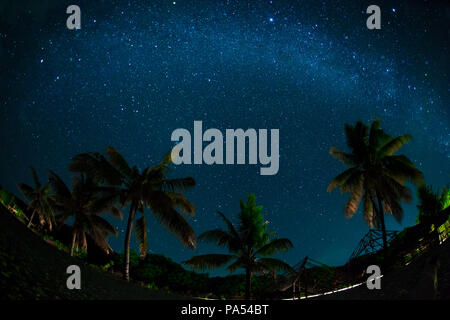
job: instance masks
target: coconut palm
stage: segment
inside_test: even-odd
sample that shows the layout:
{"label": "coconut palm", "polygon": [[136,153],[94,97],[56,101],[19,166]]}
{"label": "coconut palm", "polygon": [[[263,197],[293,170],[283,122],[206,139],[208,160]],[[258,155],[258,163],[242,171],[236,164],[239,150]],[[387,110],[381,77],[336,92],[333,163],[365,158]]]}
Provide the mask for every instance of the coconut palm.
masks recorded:
{"label": "coconut palm", "polygon": [[417,197],[418,195],[419,203],[417,206],[419,213],[417,220],[418,223],[423,224],[429,229],[434,223],[434,228],[433,228],[436,239],[439,240],[439,234],[438,229],[439,225],[447,219],[448,215],[444,215],[444,210],[450,206],[450,189],[444,188],[441,194],[439,189],[435,193],[432,187],[424,184],[418,188]]}
{"label": "coconut palm", "polygon": [[291,241],[287,239],[270,238],[273,234],[267,232],[268,221],[264,221],[264,217],[262,213],[262,206],[256,206],[254,194],[250,194],[246,203],[240,202],[241,211],[239,215],[239,225],[235,227],[225,216],[224,214],[218,211],[219,216],[223,219],[227,227],[226,230],[218,229],[207,231],[200,235],[199,239],[214,243],[220,246],[227,248],[230,254],[208,254],[195,256],[183,263],[197,269],[201,270],[223,266],[229,263],[227,269],[232,273],[239,268],[244,268],[246,276],[245,291],[245,298],[250,300],[252,275],[255,273],[273,272],[281,270],[286,271],[292,271],[291,267],[283,261],[273,258],[267,257],[279,251],[285,251],[293,247]]}
{"label": "coconut palm", "polygon": [[48,229],[51,231],[53,226],[55,222],[53,210],[52,205],[54,198],[51,192],[50,184],[42,185],[39,179],[36,171],[34,167],[30,166],[30,169],[32,173],[34,182],[34,188],[24,183],[18,184],[18,187],[26,198],[29,200],[28,209],[31,214],[27,228],[31,227],[33,219],[37,215],[39,222],[41,226],[47,225]]}
{"label": "coconut palm", "polygon": [[445,210],[445,203],[447,199],[447,195],[448,191],[444,189],[441,195],[440,191],[434,192],[432,186],[426,185],[424,184],[418,188],[417,197],[418,195],[419,203],[417,206],[418,210],[419,210],[418,223],[427,223],[431,219],[439,215],[444,208]]}
{"label": "coconut palm", "polygon": [[141,258],[145,258],[147,251],[147,232],[145,211],[148,207],[153,214],[169,231],[174,233],[186,247],[195,248],[196,244],[196,237],[190,225],[180,212],[191,215],[195,214],[194,205],[185,198],[183,191],[193,187],[195,183],[194,178],[167,179],[168,171],[171,161],[170,154],[166,155],[162,161],[155,166],[146,168],[141,171],[135,166],[130,167],[124,157],[113,147],[107,147],[106,152],[108,159],[97,153],[86,153],[75,156],[69,168],[74,172],[84,172],[89,176],[103,184],[102,190],[104,202],[110,202],[119,201],[122,207],[130,206],[125,236],[124,251],[125,258],[124,267],[124,279],[129,280],[130,239],[136,213],[140,213],[140,217],[136,222],[136,233],[140,246]]}
{"label": "coconut palm", "polygon": [[86,233],[92,238],[98,246],[109,253],[110,248],[107,242],[108,235],[111,233],[117,236],[117,230],[106,220],[99,215],[103,213],[109,212],[114,216],[122,218],[121,211],[116,207],[102,201],[98,197],[98,187],[92,179],[83,174],[73,179],[72,191],[70,190],[61,178],[50,170],[50,183],[55,193],[55,209],[59,214],[56,218],[60,224],[65,223],[70,217],[74,218],[72,229],[72,239],[70,255],[73,256],[75,249],[81,248],[87,251],[87,244]]}
{"label": "coconut palm", "polygon": [[384,132],[380,127],[380,120],[375,120],[369,128],[359,120],[355,126],[345,125],[345,129],[347,144],[350,149],[350,153],[346,153],[335,148],[330,148],[330,154],[350,168],[332,180],[328,187],[328,192],[339,186],[342,193],[350,192],[350,197],[345,206],[345,215],[350,219],[357,211],[362,200],[365,221],[371,228],[375,226],[382,229],[384,253],[387,248],[387,241],[384,214],[390,214],[400,223],[403,216],[403,209],[400,205],[401,201],[411,202],[411,190],[405,186],[406,180],[415,184],[423,184],[423,175],[405,155],[394,155],[401,147],[412,138],[408,135],[402,135],[394,138]]}

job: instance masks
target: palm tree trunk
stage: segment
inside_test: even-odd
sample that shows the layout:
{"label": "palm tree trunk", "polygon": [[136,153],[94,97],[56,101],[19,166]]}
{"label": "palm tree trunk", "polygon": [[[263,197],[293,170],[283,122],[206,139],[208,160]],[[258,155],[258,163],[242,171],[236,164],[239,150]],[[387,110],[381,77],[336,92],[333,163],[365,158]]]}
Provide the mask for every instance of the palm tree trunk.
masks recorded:
{"label": "palm tree trunk", "polygon": [[382,233],[383,247],[383,251],[384,257],[386,257],[387,249],[387,238],[385,225],[384,216],[384,212],[381,199],[379,195],[377,193],[378,209],[378,213],[381,224]]}
{"label": "palm tree trunk", "polygon": [[30,227],[32,223],[32,221],[36,212],[36,210],[33,210],[32,216],[30,218],[29,222],[27,226],[27,228],[31,228]]}
{"label": "palm tree trunk", "polygon": [[74,249],[76,240],[76,233],[74,228],[72,238],[72,242],[70,256],[73,256]]}
{"label": "palm tree trunk", "polygon": [[130,241],[132,228],[134,217],[136,210],[137,205],[133,202],[131,205],[127,225],[126,233],[125,237],[124,252],[125,257],[124,266],[124,272],[123,276],[126,281],[129,281],[129,273],[130,251]]}
{"label": "palm tree trunk", "polygon": [[249,268],[246,268],[246,277],[245,294],[245,298],[246,300],[250,300],[251,294],[251,281],[252,273]]}

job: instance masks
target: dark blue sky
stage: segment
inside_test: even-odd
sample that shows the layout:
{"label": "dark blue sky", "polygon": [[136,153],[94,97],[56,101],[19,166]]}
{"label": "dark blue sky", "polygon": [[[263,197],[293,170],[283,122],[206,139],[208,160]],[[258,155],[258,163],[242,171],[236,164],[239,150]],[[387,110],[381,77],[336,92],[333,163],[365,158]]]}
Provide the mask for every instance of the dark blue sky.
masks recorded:
{"label": "dark blue sky", "polygon": [[[382,29],[370,31],[366,27],[368,1],[346,1],[344,5],[330,1],[190,1],[77,1],[82,13],[82,29],[70,32],[66,27],[66,7],[74,1],[7,1],[0,4],[0,71],[1,75],[0,116],[1,155],[0,184],[16,193],[17,182],[32,182],[28,166],[34,165],[44,180],[48,169],[52,169],[70,183],[67,167],[73,155],[88,151],[103,151],[108,144],[116,147],[133,164],[141,168],[155,163],[172,148],[171,133],[177,128],[193,129],[193,120],[201,120],[205,128],[263,128],[280,130],[280,169],[276,176],[259,176],[259,165],[189,165],[174,167],[172,176],[193,176],[198,184],[187,196],[196,205],[197,216],[189,221],[197,233],[222,225],[215,212],[218,208],[234,220],[239,209],[239,202],[251,192],[256,194],[257,203],[262,204],[271,230],[293,241],[295,248],[281,257],[294,265],[306,255],[332,265],[345,263],[359,240],[368,230],[360,211],[351,221],[344,218],[343,209],[347,196],[341,196],[338,190],[329,195],[326,190],[331,179],[346,168],[327,153],[331,146],[345,149],[344,124],[361,120],[368,122],[380,117],[384,130],[393,135],[409,133],[414,139],[400,151],[409,157],[424,174],[427,182],[442,188],[450,182],[450,121],[448,77],[448,25],[450,10],[445,2],[398,1],[394,2],[378,1],[382,14]],[[197,254],[218,251],[212,246],[200,243],[196,252],[186,249],[155,220],[149,219],[150,250],[170,257],[179,262]],[[415,202],[404,206],[405,216],[401,225],[388,217],[387,228],[398,230],[415,223]],[[110,239],[114,250],[122,251],[124,222],[112,220],[118,226],[120,237]]]}

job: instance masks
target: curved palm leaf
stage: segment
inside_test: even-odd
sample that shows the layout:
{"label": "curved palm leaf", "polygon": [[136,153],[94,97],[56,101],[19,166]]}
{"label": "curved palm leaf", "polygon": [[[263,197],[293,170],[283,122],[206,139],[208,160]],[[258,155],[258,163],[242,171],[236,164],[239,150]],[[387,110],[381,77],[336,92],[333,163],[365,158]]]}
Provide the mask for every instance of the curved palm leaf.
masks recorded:
{"label": "curved palm leaf", "polygon": [[188,201],[184,195],[180,193],[166,192],[165,195],[170,198],[170,200],[173,206],[179,209],[181,209],[182,212],[190,215],[193,216],[195,215],[195,208],[193,204],[189,201]]}
{"label": "curved palm leaf", "polygon": [[38,190],[41,186],[41,184],[38,177],[36,170],[33,166],[30,166],[30,169],[32,173],[33,178],[35,185],[35,186]]}
{"label": "curved palm leaf", "polygon": [[147,203],[155,217],[171,232],[175,234],[181,241],[185,246],[192,248],[196,248],[196,238],[194,232],[189,224],[183,216],[174,209],[169,197],[162,192],[156,192],[152,194],[150,199],[146,199]]}
{"label": "curved palm leaf", "polygon": [[34,198],[35,194],[35,190],[30,186],[24,183],[20,183],[17,185],[20,190],[25,197],[29,200],[31,200]]}
{"label": "curved palm leaf", "polygon": [[146,256],[148,251],[148,235],[147,231],[145,215],[145,214],[142,209],[142,215],[136,222],[135,234],[139,244],[140,255],[141,259],[145,259]]}
{"label": "curved palm leaf", "polygon": [[355,159],[353,154],[343,152],[334,147],[331,147],[329,151],[329,152],[333,157],[334,158],[340,161],[349,166],[351,166],[355,165]]}
{"label": "curved palm leaf", "polygon": [[334,178],[329,185],[326,192],[330,192],[336,188],[336,187],[345,185],[348,179],[357,174],[359,174],[359,168],[355,167],[351,167],[353,168],[348,169]]}
{"label": "curved palm leaf", "polygon": [[233,255],[221,254],[207,254],[205,255],[201,255],[195,256],[188,260],[183,262],[185,264],[194,268],[194,269],[201,270],[210,269],[222,266],[230,262],[234,257]]}
{"label": "curved palm leaf", "polygon": [[106,152],[109,157],[110,162],[121,174],[127,178],[130,178],[132,175],[132,170],[123,156],[114,148],[110,146],[106,147]]}
{"label": "curved palm leaf", "polygon": [[220,229],[216,229],[208,231],[201,234],[197,239],[202,240],[212,243],[216,243],[215,244],[222,247],[226,247],[232,252],[238,252],[242,247],[239,239],[237,239],[230,234],[230,233]]}
{"label": "curved palm leaf", "polygon": [[393,155],[412,138],[408,135],[402,135],[394,138],[385,133],[381,128],[380,120],[375,120],[369,128],[359,120],[354,126],[345,125],[345,131],[347,144],[351,150],[351,154],[346,154],[333,148],[329,150],[339,161],[351,159],[352,161],[343,161],[349,168],[332,180],[328,188],[328,192],[339,186],[342,192],[350,192],[350,197],[345,206],[346,217],[351,217],[357,212],[360,202],[363,201],[364,220],[371,227],[375,226],[382,228],[384,248],[387,244],[384,219],[384,212],[392,214],[398,222],[402,220],[403,212],[400,201],[410,202],[411,198],[410,190],[405,185],[405,180],[419,185],[423,180],[423,175],[408,158],[402,155]]}
{"label": "curved palm leaf", "polygon": [[167,189],[171,192],[179,191],[188,190],[194,187],[195,185],[195,180],[191,177],[186,177],[188,178],[172,179],[165,179],[162,183],[162,188]]}
{"label": "curved palm leaf", "polygon": [[264,257],[266,258],[259,258],[257,261],[257,270],[258,268],[260,272],[263,272],[267,270],[272,271],[283,271],[293,273],[295,273],[295,270],[288,264],[278,259],[272,258],[268,258]]}
{"label": "curved palm leaf", "polygon": [[226,224],[228,229],[228,232],[235,238],[240,238],[240,236],[233,225],[230,220],[226,218],[226,217],[222,212],[218,211],[217,212],[217,213],[223,220]]}
{"label": "curved palm leaf", "polygon": [[57,197],[66,199],[71,198],[71,192],[67,186],[64,182],[57,174],[50,170],[49,173],[49,181]]}

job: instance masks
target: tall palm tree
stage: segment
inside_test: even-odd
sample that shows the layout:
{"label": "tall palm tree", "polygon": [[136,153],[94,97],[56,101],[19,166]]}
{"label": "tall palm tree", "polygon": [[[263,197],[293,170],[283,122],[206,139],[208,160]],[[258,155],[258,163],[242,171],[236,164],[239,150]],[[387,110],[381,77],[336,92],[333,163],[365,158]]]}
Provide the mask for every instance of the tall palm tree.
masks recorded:
{"label": "tall palm tree", "polygon": [[98,246],[109,253],[110,248],[107,242],[108,235],[111,233],[117,236],[117,230],[106,220],[99,215],[105,212],[111,212],[113,216],[122,217],[121,211],[116,207],[112,205],[106,204],[98,199],[98,187],[92,179],[83,175],[73,178],[73,185],[71,191],[61,178],[50,170],[50,181],[55,193],[55,202],[54,206],[56,211],[60,213],[57,217],[59,223],[62,224],[70,217],[74,218],[72,229],[72,239],[70,255],[73,256],[74,250],[80,248],[87,250],[87,244],[86,233],[92,238]]}
{"label": "tall palm tree", "polygon": [[389,213],[400,223],[403,216],[403,210],[400,204],[401,201],[411,202],[411,190],[405,186],[406,180],[415,184],[423,184],[423,175],[405,155],[394,155],[398,150],[412,138],[408,135],[402,135],[394,138],[384,132],[380,127],[380,120],[375,120],[369,128],[359,120],[355,126],[345,125],[345,129],[347,144],[350,149],[350,153],[346,153],[335,148],[330,148],[330,154],[350,168],[332,180],[328,187],[328,192],[339,186],[342,193],[349,192],[350,197],[345,206],[345,214],[349,219],[357,212],[360,202],[363,201],[364,218],[369,227],[376,227],[382,229],[384,253],[387,248],[387,241],[384,215]]}
{"label": "tall palm tree", "polygon": [[18,187],[26,198],[29,200],[28,209],[32,213],[27,226],[29,229],[36,214],[38,216],[39,222],[41,226],[47,225],[51,232],[53,226],[55,222],[54,215],[52,207],[52,203],[54,202],[54,198],[51,192],[50,184],[43,185],[41,184],[36,171],[34,167],[30,166],[30,169],[32,173],[35,187],[34,188],[24,183],[18,184]]}
{"label": "tall palm tree", "polygon": [[129,280],[130,239],[136,213],[140,213],[141,217],[136,222],[136,232],[140,245],[141,257],[145,257],[147,250],[147,232],[145,210],[148,207],[155,217],[170,231],[178,236],[183,245],[192,248],[196,247],[196,238],[194,232],[188,222],[179,211],[186,214],[195,215],[194,205],[185,198],[183,191],[192,187],[196,184],[193,178],[167,179],[168,171],[171,161],[170,154],[166,155],[162,161],[155,166],[146,168],[141,171],[135,166],[130,167],[124,157],[113,147],[107,147],[106,152],[108,159],[97,153],[86,153],[75,156],[69,168],[74,172],[84,172],[103,184],[102,195],[105,202],[114,202],[118,200],[122,207],[130,206],[125,237],[124,250],[125,259],[124,266],[124,279]]}
{"label": "tall palm tree", "polygon": [[205,269],[219,267],[230,263],[227,268],[232,273],[239,268],[244,268],[246,276],[245,293],[245,298],[250,300],[251,290],[251,280],[254,273],[274,272],[280,270],[292,271],[291,267],[283,261],[273,258],[266,257],[280,251],[285,251],[293,247],[291,241],[287,239],[271,238],[272,233],[267,232],[268,221],[264,221],[264,217],[262,213],[262,206],[256,206],[254,194],[250,194],[246,203],[240,202],[241,211],[239,215],[239,225],[236,227],[226,218],[224,214],[218,211],[218,213],[227,226],[226,230],[218,229],[207,231],[200,235],[199,239],[211,242],[228,249],[231,254],[208,254],[195,256],[183,263],[197,269]]}

